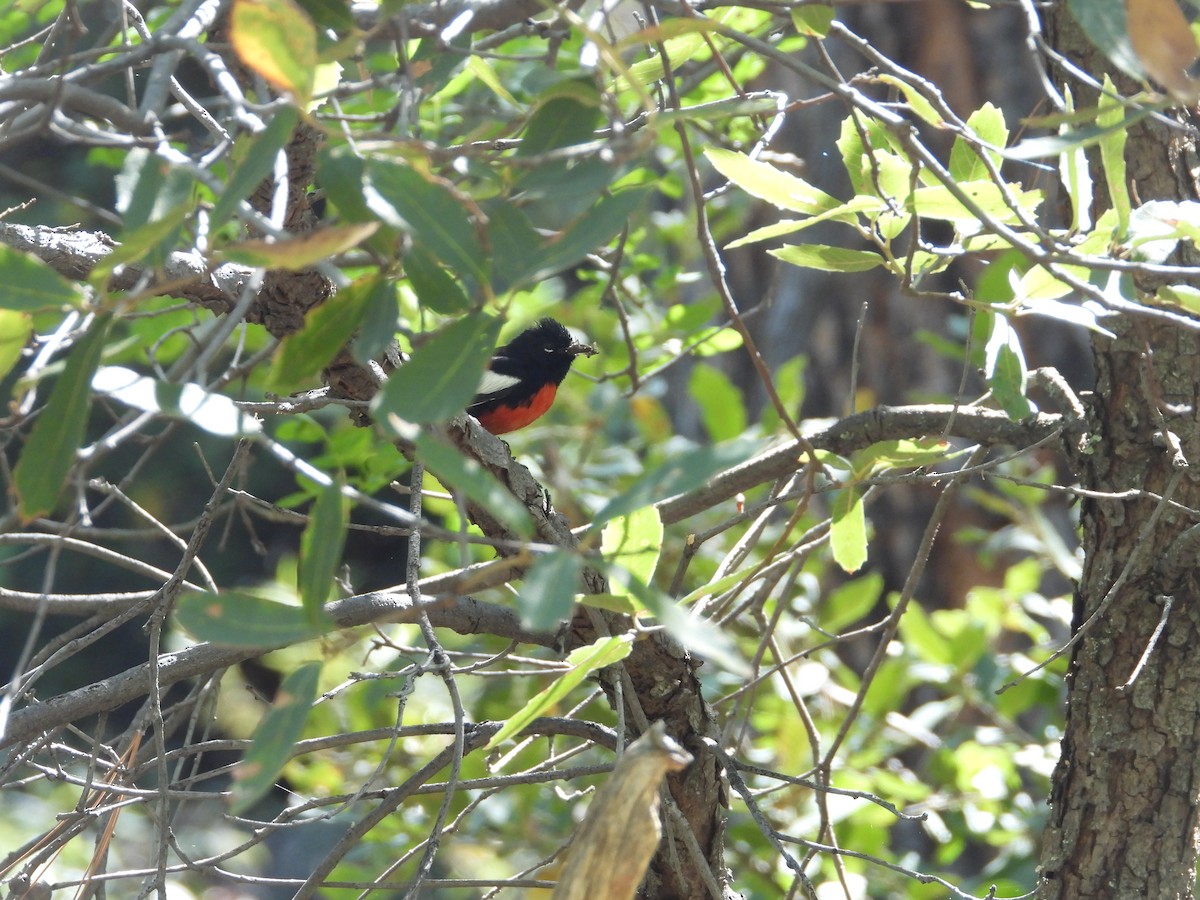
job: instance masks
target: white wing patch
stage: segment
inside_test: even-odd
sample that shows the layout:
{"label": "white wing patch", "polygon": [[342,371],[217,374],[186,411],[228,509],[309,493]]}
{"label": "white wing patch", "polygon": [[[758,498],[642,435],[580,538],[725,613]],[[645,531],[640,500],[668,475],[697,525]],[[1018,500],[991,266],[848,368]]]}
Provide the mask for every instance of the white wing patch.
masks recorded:
{"label": "white wing patch", "polygon": [[481,379],[477,391],[477,395],[485,395],[494,394],[509,388],[519,383],[520,379],[513,376],[501,374],[487,369]]}

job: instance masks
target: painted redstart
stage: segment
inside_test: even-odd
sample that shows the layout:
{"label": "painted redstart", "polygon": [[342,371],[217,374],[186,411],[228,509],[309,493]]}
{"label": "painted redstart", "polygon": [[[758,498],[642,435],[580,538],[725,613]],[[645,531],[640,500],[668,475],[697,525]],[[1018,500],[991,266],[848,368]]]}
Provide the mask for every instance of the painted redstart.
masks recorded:
{"label": "painted redstart", "polygon": [[553,403],[558,387],[565,378],[575,358],[580,355],[593,356],[597,351],[595,347],[576,341],[567,328],[554,319],[546,317],[496,351],[485,372],[476,395],[467,409],[491,434],[500,435],[525,427],[545,413]]}

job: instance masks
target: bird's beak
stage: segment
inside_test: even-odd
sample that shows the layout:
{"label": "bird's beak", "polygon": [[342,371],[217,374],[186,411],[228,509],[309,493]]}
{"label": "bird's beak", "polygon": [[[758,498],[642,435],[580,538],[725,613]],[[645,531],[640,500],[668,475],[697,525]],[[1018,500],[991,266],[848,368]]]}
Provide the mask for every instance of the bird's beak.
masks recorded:
{"label": "bird's beak", "polygon": [[583,343],[577,340],[572,340],[572,342],[568,347],[568,351],[574,356],[584,355],[590,357],[598,353],[597,348],[591,345]]}

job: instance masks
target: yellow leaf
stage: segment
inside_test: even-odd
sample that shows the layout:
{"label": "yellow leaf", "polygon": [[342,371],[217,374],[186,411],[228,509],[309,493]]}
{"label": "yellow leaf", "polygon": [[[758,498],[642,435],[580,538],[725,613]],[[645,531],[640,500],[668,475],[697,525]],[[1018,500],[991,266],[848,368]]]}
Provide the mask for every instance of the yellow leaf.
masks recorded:
{"label": "yellow leaf", "polygon": [[293,0],[235,0],[232,13],[230,35],[235,52],[243,64],[261,76],[274,87],[292,95],[298,105],[304,107],[311,101],[318,62],[316,28],[304,9]]}

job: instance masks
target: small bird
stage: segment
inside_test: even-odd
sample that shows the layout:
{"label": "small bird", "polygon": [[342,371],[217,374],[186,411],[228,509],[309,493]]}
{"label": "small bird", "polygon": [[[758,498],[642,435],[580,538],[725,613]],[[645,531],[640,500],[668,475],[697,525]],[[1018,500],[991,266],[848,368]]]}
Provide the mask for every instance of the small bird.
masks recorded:
{"label": "small bird", "polygon": [[500,435],[525,427],[545,413],[553,403],[558,387],[565,378],[575,358],[581,355],[591,356],[597,353],[596,348],[576,341],[566,327],[554,319],[547,316],[496,351],[484,374],[476,395],[467,409],[490,433]]}

